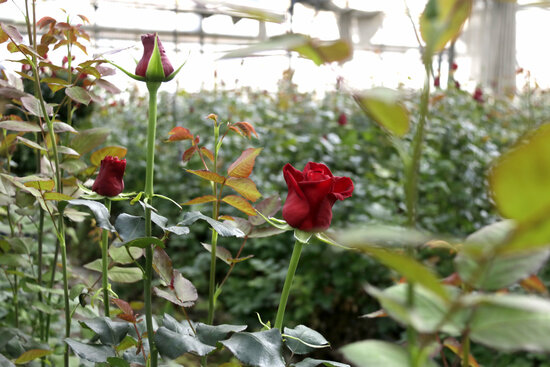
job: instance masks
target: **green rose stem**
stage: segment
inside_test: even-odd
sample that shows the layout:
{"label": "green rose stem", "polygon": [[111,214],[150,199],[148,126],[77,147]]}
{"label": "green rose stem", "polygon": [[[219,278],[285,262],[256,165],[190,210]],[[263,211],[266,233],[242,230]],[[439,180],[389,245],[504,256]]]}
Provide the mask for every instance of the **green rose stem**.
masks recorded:
{"label": "green rose stem", "polygon": [[[59,219],[58,217],[57,237],[62,259],[62,268],[63,286],[64,300],[65,322],[65,336],[66,338],[70,337],[71,325],[71,315],[69,307],[68,277],[67,274],[67,257],[65,237],[65,232],[63,216],[63,210],[58,208]],[[49,117],[40,87],[40,81],[37,68],[36,63],[32,63],[33,75],[34,75],[35,87],[38,92],[40,106],[43,117],[46,122],[52,150],[52,154],[54,159],[55,179],[57,192],[62,193],[62,187],[61,174],[56,139],[52,121]],[[67,344],[65,344],[64,361],[64,366],[69,367],[69,348]]]}
{"label": "green rose stem", "polygon": [[[103,290],[104,312],[105,316],[108,317],[110,316],[109,303],[109,292],[108,269],[109,262],[108,259],[108,237],[109,233],[106,229],[102,229],[101,247],[102,255],[102,286]],[[105,198],[105,206],[110,214],[111,208],[111,201],[109,198]]]}
{"label": "green rose stem", "polygon": [[[147,136],[147,159],[146,168],[145,195],[147,203],[145,210],[145,237],[152,237],[151,205],[154,193],[153,187],[155,142],[157,115],[157,93],[161,83],[159,82],[146,82],[149,93],[149,110]],[[157,349],[154,340],[154,334],[152,318],[152,286],[153,264],[153,250],[152,245],[145,247],[146,263],[144,277],[144,291],[145,313],[147,332],[150,349],[150,367],[157,367]]]}
{"label": "green rose stem", "polygon": [[[415,227],[416,223],[418,192],[418,174],[422,151],[428,112],[429,103],[430,83],[431,57],[427,57],[424,61],[426,74],[425,82],[421,97],[420,106],[420,114],[417,128],[412,143],[412,157],[410,162],[406,165],[405,172],[406,177],[405,186],[407,217],[407,224],[411,227]],[[416,348],[417,335],[413,327],[410,325],[407,326],[407,338],[412,367],[416,367],[419,363],[418,358],[418,352]],[[414,283],[409,281],[407,284],[407,306],[411,309],[414,305]],[[415,253],[414,248],[408,246],[407,251],[408,256],[414,259]]]}
{"label": "green rose stem", "polygon": [[[38,264],[37,281],[39,286],[42,286],[43,256],[43,243],[44,221],[45,213],[41,206],[39,206],[39,221],[37,237],[38,247],[38,258],[37,260]],[[32,3],[32,22],[30,16],[28,0],[25,0],[25,20],[27,27],[27,32],[29,39],[29,44],[35,49],[37,44],[36,39],[36,9],[34,0]],[[38,312],[40,341],[45,342],[44,318],[42,312]],[[41,153],[37,150],[36,159],[36,168],[38,174],[40,171]],[[38,302],[43,303],[43,297],[42,292],[38,292]],[[38,134],[35,134],[35,139],[37,144],[40,144],[40,139]],[[36,57],[33,53],[31,56],[33,61],[36,65]],[[41,363],[43,367],[46,361],[42,357]],[[38,91],[35,91],[35,97],[39,98]]]}
{"label": "green rose stem", "polygon": [[278,329],[282,332],[283,322],[286,306],[288,299],[293,280],[298,265],[303,245],[302,241],[295,241],[295,242],[287,273],[282,291],[277,313],[275,322],[274,327]]}
{"label": "green rose stem", "polygon": [[[209,302],[207,324],[213,324],[215,307],[215,282],[216,264],[217,258],[216,256],[218,233],[212,228],[211,247],[211,258],[209,280]],[[216,118],[213,118],[214,124],[215,145],[214,160],[213,165],[214,173],[217,173],[217,160],[220,146],[219,137],[219,127]],[[219,213],[219,200],[216,200],[213,204],[213,219],[218,221]],[[213,195],[218,198],[218,193],[217,184],[213,182],[212,185]]]}

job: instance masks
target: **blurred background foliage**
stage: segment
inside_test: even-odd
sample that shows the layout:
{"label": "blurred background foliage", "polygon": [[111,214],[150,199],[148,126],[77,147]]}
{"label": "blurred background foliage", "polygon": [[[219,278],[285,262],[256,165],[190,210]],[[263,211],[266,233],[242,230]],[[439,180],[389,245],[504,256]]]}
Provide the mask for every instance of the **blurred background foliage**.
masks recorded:
{"label": "blurred background foliage", "polygon": [[[329,166],[335,175],[352,177],[356,186],[352,199],[337,203],[334,208],[333,230],[376,224],[405,224],[402,166],[398,153],[384,132],[364,115],[346,91],[338,90],[323,96],[298,93],[289,73],[282,78],[277,94],[245,89],[230,91],[219,89],[197,93],[160,94],[155,191],[181,202],[210,193],[208,184],[183,170],[201,168],[198,156],[184,165],[181,155],[191,145],[188,141],[167,143],[168,133],[174,126],[184,126],[201,137],[201,142],[211,149],[211,121],[205,117],[211,113],[218,115],[220,121],[247,121],[255,127],[260,138],[248,141],[234,134],[229,135],[222,148],[221,164],[224,170],[247,146],[263,147],[251,176],[264,197],[274,195],[287,196],[281,168],[288,162],[300,169],[309,161],[323,162]],[[538,122],[549,121],[548,94],[537,90],[526,90],[514,97],[496,100],[484,95],[482,101],[459,89],[450,88],[446,90],[436,89],[431,96],[431,111],[425,149],[420,170],[419,227],[432,233],[461,238],[497,219],[486,184],[486,173],[495,157]],[[370,283],[382,288],[397,282],[398,278],[368,257],[315,242],[306,247],[301,259],[286,317],[289,326],[303,323],[319,331],[333,343],[333,350],[352,341],[369,338],[399,339],[400,328],[389,318],[367,319],[360,316],[378,310],[378,304],[363,291],[363,284]],[[268,238],[248,239],[241,256],[254,255],[250,260],[237,264],[219,297],[217,323],[243,323],[260,326],[257,313],[265,320],[273,320],[293,241],[288,233]],[[126,191],[138,191],[143,187],[145,175],[146,99],[135,92],[130,92],[128,99],[112,100],[111,104],[96,108],[84,125],[111,128],[108,144],[127,147]],[[170,238],[166,248],[177,268],[198,287],[200,297],[206,299],[210,255],[199,243],[209,241],[208,228],[197,223],[187,237]],[[81,224],[78,239],[70,253],[78,253],[82,264],[95,259],[98,253],[97,244],[86,234],[91,228]],[[449,276],[451,256],[440,250],[426,250],[421,254],[444,276]],[[174,225],[183,215],[177,207],[166,201],[157,200],[154,204]],[[417,119],[419,94],[402,89],[413,122]],[[478,362],[486,365],[502,365],[499,354],[474,350]],[[513,355],[506,357],[508,366],[528,366],[532,358],[523,354],[517,358]],[[235,254],[241,245],[240,240],[223,238],[220,245]],[[206,302],[198,302],[191,315],[193,321],[205,317]],[[115,287],[121,297],[130,300],[139,299],[141,294],[125,289]],[[112,211],[141,212],[141,208],[131,208],[128,203],[116,203]],[[156,313],[175,312],[168,303],[159,300]],[[183,208],[210,214],[211,206],[206,205]],[[222,263],[218,268],[218,283],[224,277],[229,267]],[[226,207],[222,214],[240,215]]]}

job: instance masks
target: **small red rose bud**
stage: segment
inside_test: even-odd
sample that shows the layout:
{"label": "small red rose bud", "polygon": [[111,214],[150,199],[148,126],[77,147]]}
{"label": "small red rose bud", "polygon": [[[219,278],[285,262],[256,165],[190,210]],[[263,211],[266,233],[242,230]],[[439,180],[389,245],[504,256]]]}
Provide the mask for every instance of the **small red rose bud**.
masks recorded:
{"label": "small red rose bud", "polygon": [[126,159],[119,160],[118,157],[106,156],[101,162],[99,173],[92,187],[93,191],[101,195],[111,197],[116,196],[123,191],[124,187],[123,177],[126,165]]}
{"label": "small red rose bud", "polygon": [[459,82],[458,81],[454,81],[455,87],[456,89],[460,89],[461,86]]}
{"label": "small red rose bud", "polygon": [[454,71],[455,71],[459,68],[458,67],[457,63],[453,62],[451,66],[451,70]]}
{"label": "small red rose bud", "polygon": [[437,75],[434,79],[434,87],[439,88],[440,86],[440,77],[438,76]]}
{"label": "small red rose bud", "polygon": [[[164,48],[157,34],[146,34],[141,36],[142,43],[144,48],[144,53],[135,70],[135,74],[139,76],[144,77],[152,81],[162,81],[168,77],[174,70],[167,56]],[[153,64],[149,63],[154,55],[153,53],[155,49],[155,37],[157,41],[157,46],[162,66],[162,71],[158,70],[154,70],[149,66]]]}
{"label": "small red rose bud", "polygon": [[476,88],[472,96],[473,99],[480,103],[482,103],[484,102],[482,89],[480,87],[476,87]]}
{"label": "small red rose bud", "polygon": [[338,119],[338,124],[342,126],[345,126],[347,123],[347,115],[345,113],[341,113]]}
{"label": "small red rose bud", "polygon": [[354,189],[353,181],[348,177],[338,177],[334,176],[326,165],[320,163],[308,162],[303,171],[296,170],[291,164],[286,164],[283,169],[283,175],[288,187],[288,195],[282,210],[283,217],[289,225],[300,230],[310,232],[323,231],[329,227],[332,219],[332,206],[338,200],[343,200],[351,196]]}

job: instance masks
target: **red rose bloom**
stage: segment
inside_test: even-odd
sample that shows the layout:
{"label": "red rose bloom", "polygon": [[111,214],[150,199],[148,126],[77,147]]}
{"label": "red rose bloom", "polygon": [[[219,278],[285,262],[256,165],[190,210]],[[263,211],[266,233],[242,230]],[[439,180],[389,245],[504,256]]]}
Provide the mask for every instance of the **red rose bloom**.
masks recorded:
{"label": "red rose bloom", "polygon": [[289,225],[300,230],[311,232],[326,230],[330,225],[332,217],[332,207],[336,200],[342,200],[351,196],[354,188],[352,180],[348,177],[335,177],[326,165],[320,163],[308,162],[303,171],[296,170],[291,164],[286,164],[283,169],[283,174],[288,187],[288,195],[283,208],[282,215]]}
{"label": "red rose bloom", "polygon": [[99,173],[92,187],[92,190],[97,193],[104,196],[116,196],[123,191],[124,187],[123,177],[126,165],[126,159],[119,160],[118,157],[106,156],[101,162]]}
{"label": "red rose bloom", "polygon": [[338,120],[338,124],[342,126],[345,126],[347,123],[347,116],[346,114],[342,112],[339,116]]}
{"label": "red rose bloom", "polygon": [[135,74],[139,76],[146,77],[147,68],[148,68],[150,60],[154,50],[154,44],[155,36],[157,39],[157,45],[159,50],[165,78],[169,76],[174,70],[167,56],[164,48],[160,40],[156,34],[146,34],[141,36],[142,43],[144,48],[144,53],[135,70]]}
{"label": "red rose bloom", "polygon": [[484,101],[483,96],[483,92],[481,88],[477,86],[472,96],[474,100],[480,103],[483,103]]}

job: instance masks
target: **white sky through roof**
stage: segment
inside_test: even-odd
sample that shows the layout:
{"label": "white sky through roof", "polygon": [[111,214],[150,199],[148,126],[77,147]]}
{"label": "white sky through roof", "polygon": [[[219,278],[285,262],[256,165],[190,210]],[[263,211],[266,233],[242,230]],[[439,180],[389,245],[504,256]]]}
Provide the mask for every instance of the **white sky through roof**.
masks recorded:
{"label": "white sky through roof", "polygon": [[[226,88],[250,86],[256,89],[275,90],[284,70],[290,65],[295,69],[294,81],[302,91],[321,91],[333,89],[338,77],[343,77],[351,88],[363,89],[382,85],[390,87],[403,86],[413,88],[421,88],[423,81],[423,70],[412,25],[405,12],[405,2],[401,0],[374,1],[370,0],[332,0],[336,5],[344,7],[347,3],[350,7],[366,11],[383,11],[385,16],[381,27],[371,40],[373,44],[405,47],[399,51],[392,50],[381,52],[357,50],[352,60],[342,65],[328,65],[317,67],[310,61],[280,53],[274,56],[265,56],[242,59],[219,60],[224,52],[237,48],[237,44],[207,43],[203,44],[179,42],[177,46],[170,37],[161,39],[174,66],[187,61],[177,80],[177,86],[188,91],[197,91],[203,88],[211,89],[223,83]],[[172,32],[176,29],[183,32],[194,32],[200,27],[200,16],[190,13],[177,13],[170,11],[177,5],[179,9],[193,8],[198,4],[192,0],[38,0],[37,5],[38,17],[49,15],[62,22],[69,14],[73,22],[78,23],[77,14],[83,14],[98,26],[119,28],[121,32],[137,29]],[[541,51],[541,46],[535,43],[542,38],[536,35],[550,34],[549,10],[541,8],[528,8],[517,12],[517,56],[518,66],[528,70],[541,87],[550,88],[550,75],[547,70],[550,63],[550,53]],[[297,4],[292,27],[293,32],[305,33],[324,40],[335,39],[339,36],[337,23],[333,13],[320,11]],[[141,46],[137,34],[134,40],[114,40],[100,37],[85,45],[94,53],[126,47],[132,47],[125,51],[112,55],[112,60],[130,70],[134,68],[135,60],[141,58]],[[255,36],[258,32],[257,21],[244,19],[234,23],[230,16],[214,15],[203,20],[203,29],[205,33],[218,34],[229,33],[236,36]],[[457,46],[459,68],[454,76],[467,88],[474,88],[475,81],[470,80],[470,62],[465,53],[465,45],[458,41]],[[283,0],[235,0],[231,3],[262,8],[283,15],[291,2]],[[0,19],[24,20],[18,7],[24,8],[24,1],[14,0],[0,5]],[[288,21],[282,24],[266,23],[267,36],[285,33],[291,28]],[[413,19],[418,19],[426,1],[408,0],[408,4]],[[0,49],[0,63],[9,70],[15,65],[6,61],[14,57],[1,44]],[[126,86],[132,81],[120,74],[109,78],[119,86]],[[63,50],[57,50],[48,55],[53,62],[59,62],[64,55]],[[210,7],[222,1],[200,1]],[[77,53],[77,62],[84,60],[85,56]]]}

